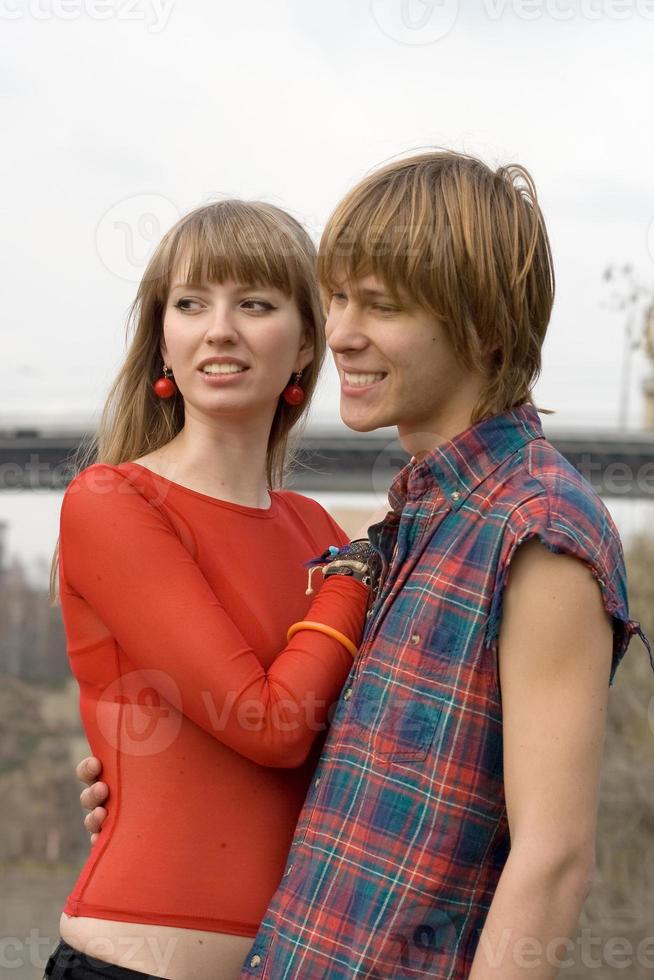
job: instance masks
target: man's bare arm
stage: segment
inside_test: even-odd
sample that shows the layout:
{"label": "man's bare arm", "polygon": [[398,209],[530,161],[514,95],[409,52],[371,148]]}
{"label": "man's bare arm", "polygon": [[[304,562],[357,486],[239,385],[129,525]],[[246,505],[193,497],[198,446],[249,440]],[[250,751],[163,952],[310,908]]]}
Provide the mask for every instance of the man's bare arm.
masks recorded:
{"label": "man's bare arm", "polygon": [[611,618],[604,610],[600,590],[589,568],[577,558],[551,552],[536,538],[520,546],[512,562],[499,639],[499,665],[503,715],[505,793],[512,848],[500,879],[480,940],[469,980],[552,980],[574,948],[572,939],[592,879],[600,777],[613,640]]}

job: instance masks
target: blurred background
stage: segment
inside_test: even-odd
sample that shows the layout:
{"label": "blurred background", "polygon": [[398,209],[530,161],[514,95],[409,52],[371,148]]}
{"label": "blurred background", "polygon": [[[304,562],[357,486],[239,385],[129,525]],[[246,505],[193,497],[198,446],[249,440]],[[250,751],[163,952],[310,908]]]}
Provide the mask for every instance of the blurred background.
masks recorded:
{"label": "blurred background", "polygon": [[[554,250],[558,292],[535,400],[557,414],[543,417],[544,431],[602,494],[620,529],[627,557],[632,614],[654,638],[654,134],[650,109],[653,83],[654,0],[250,0],[206,6],[198,0],[0,0],[0,109],[4,132],[0,242],[3,294],[0,376],[0,868],[0,973],[21,980],[39,976],[57,937],[60,910],[88,850],[73,767],[88,751],[78,720],[78,690],[68,670],[60,611],[47,603],[46,585],[70,454],[93,427],[125,351],[125,314],[152,248],[182,213],[225,195],[267,200],[291,211],[317,239],[332,206],[364,174],[397,154],[438,146],[479,154],[491,165],[522,162],[534,176]],[[611,690],[595,887],[585,907],[567,977],[654,976],[654,681],[644,646],[635,638]],[[367,437],[350,434],[339,421],[337,374],[327,365],[307,429],[304,463],[291,485],[318,498],[351,531],[382,502],[389,482],[405,460],[391,430]]]}

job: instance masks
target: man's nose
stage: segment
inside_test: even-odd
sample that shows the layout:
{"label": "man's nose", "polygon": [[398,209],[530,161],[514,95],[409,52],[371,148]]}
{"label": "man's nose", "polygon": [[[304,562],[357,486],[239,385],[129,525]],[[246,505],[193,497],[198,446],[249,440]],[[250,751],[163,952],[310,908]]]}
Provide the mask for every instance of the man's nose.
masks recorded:
{"label": "man's nose", "polygon": [[360,316],[358,316],[354,305],[349,303],[336,311],[330,312],[327,318],[326,327],[326,336],[329,347],[335,353],[343,352],[349,349],[361,349],[366,345],[367,339],[363,330]]}

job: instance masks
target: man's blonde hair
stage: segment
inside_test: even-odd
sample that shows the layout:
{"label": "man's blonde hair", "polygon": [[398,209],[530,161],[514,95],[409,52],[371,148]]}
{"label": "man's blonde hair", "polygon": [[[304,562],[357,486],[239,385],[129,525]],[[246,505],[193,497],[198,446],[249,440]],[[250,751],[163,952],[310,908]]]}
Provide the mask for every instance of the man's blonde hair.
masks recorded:
{"label": "man's blonde hair", "polygon": [[472,423],[533,399],[530,392],[541,371],[541,351],[554,300],[554,274],[550,244],[531,176],[524,167],[514,164],[492,169],[475,157],[455,152],[432,151],[390,163],[360,182],[335,209],[324,231],[319,251],[318,270],[321,288],[328,295],[341,281],[354,281],[370,273],[380,278],[399,302],[406,299],[441,319],[462,365],[485,372],[489,380],[473,412]]}

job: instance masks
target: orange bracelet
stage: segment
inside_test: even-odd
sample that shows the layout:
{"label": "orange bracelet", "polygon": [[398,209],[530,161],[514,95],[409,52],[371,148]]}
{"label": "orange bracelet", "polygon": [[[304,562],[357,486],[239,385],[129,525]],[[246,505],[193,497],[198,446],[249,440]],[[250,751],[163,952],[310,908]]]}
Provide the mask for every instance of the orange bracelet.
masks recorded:
{"label": "orange bracelet", "polygon": [[305,629],[310,629],[321,632],[340,642],[355,660],[358,650],[354,643],[336,629],[323,623],[308,621],[302,621],[292,624],[287,633],[288,642],[299,631]]}

